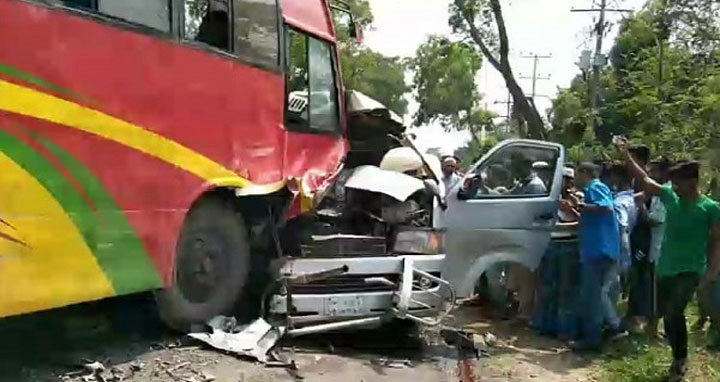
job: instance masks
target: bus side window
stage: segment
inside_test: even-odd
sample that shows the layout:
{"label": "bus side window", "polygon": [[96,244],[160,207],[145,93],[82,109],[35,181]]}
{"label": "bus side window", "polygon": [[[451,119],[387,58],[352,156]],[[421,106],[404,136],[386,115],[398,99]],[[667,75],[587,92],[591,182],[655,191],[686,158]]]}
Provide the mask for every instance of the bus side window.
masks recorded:
{"label": "bus side window", "polygon": [[66,6],[72,8],[76,8],[90,10],[94,10],[98,7],[95,0],[62,0],[59,2]]}
{"label": "bus side window", "polygon": [[277,67],[279,63],[279,50],[278,13],[277,0],[233,0],[234,51],[237,56],[248,59],[252,62]]}
{"label": "bus side window", "polygon": [[165,32],[170,32],[170,15],[169,0],[96,0],[99,12],[103,14],[115,17],[123,20],[142,25]]}
{"label": "bus side window", "polygon": [[201,42],[228,52],[230,51],[230,25],[228,4],[227,0],[186,0],[184,12],[184,38],[188,40]]}

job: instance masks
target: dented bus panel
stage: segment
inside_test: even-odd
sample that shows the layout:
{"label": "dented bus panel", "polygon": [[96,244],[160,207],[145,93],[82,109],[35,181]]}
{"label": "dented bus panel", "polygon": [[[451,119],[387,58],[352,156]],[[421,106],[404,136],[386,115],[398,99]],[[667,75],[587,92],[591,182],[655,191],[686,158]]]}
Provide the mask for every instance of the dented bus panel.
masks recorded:
{"label": "dented bus panel", "polygon": [[[201,198],[237,194],[238,198],[280,195],[273,218],[280,222],[305,212],[338,172],[348,147],[344,137],[346,118],[336,45],[329,5],[326,0],[180,0],[114,1],[55,0],[51,1],[0,0],[0,149],[0,310],[0,317],[36,311],[113,296],[173,286],[177,283],[177,247],[190,212]],[[286,111],[290,95],[299,92],[311,101],[305,112]],[[246,225],[256,225],[256,219],[243,211]]]}

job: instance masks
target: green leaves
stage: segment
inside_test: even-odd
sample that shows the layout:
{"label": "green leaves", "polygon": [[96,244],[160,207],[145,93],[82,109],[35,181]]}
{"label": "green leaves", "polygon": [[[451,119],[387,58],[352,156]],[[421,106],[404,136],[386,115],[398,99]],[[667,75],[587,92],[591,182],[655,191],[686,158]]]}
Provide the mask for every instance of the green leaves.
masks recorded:
{"label": "green leaves", "polygon": [[400,58],[388,57],[366,48],[347,46],[340,51],[342,66],[342,75],[346,88],[359,91],[380,102],[400,115],[406,114],[408,103],[404,95],[410,91],[410,87],[405,82],[405,64]]}
{"label": "green leaves", "polygon": [[[611,53],[611,67],[603,72],[600,92],[602,100],[598,117],[603,128],[611,134],[625,135],[649,145],[657,155],[663,154],[675,159],[690,158],[704,160],[710,178],[720,176],[720,155],[712,155],[720,146],[720,44],[720,31],[717,27],[720,19],[712,19],[720,9],[719,2],[708,0],[652,0],[644,10],[623,23]],[[589,119],[586,81],[578,76],[569,89],[563,90],[553,102],[551,120],[553,127],[552,138],[569,146],[578,145],[571,156],[584,157],[591,153],[584,151],[585,144],[581,132]]]}
{"label": "green leaves", "polygon": [[415,90],[415,98],[419,105],[419,109],[414,117],[414,124],[418,126],[436,121],[440,122],[447,130],[455,130],[470,129],[477,126],[492,123],[486,111],[478,109],[481,96],[477,89],[476,78],[478,73],[482,66],[482,58],[473,47],[465,43],[452,41],[445,37],[431,36],[425,43],[418,48],[416,57],[409,62],[409,66],[414,72],[413,86]]}

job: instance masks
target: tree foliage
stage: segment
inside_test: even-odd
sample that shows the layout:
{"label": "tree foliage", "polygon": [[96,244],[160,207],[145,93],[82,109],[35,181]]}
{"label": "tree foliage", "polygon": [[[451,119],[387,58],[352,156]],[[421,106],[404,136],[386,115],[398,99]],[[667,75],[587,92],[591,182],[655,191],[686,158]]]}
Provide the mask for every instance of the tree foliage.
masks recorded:
{"label": "tree foliage", "polygon": [[411,89],[405,82],[405,65],[401,59],[394,57],[387,57],[366,48],[346,47],[340,50],[340,54],[342,65],[342,75],[346,88],[359,91],[380,102],[400,115],[406,114],[408,103],[405,96]]}
{"label": "tree foliage", "polygon": [[458,154],[464,161],[471,162],[487,150],[489,141],[482,141],[483,137],[496,131],[495,121],[497,114],[483,108],[481,104],[482,96],[479,92],[476,80],[483,61],[482,57],[473,45],[461,42],[456,42],[441,36],[431,36],[418,48],[415,58],[409,60],[409,68],[414,72],[413,87],[419,108],[414,117],[414,125],[419,126],[437,121],[446,131],[463,130],[470,134],[471,140]]}
{"label": "tree foliage", "polygon": [[[611,52],[611,66],[603,70],[600,89],[601,105],[598,118],[610,134],[624,135],[647,144],[657,152],[678,159],[704,159],[711,171],[720,176],[720,81],[720,5],[716,0],[651,0],[641,12],[623,22]],[[588,141],[583,134],[584,122],[590,113],[586,79],[579,75],[568,89],[562,90],[554,101],[550,119],[553,127],[551,138],[574,148],[576,154],[587,153]]]}
{"label": "tree foliage", "polygon": [[410,66],[414,73],[413,86],[415,90],[415,98],[420,106],[414,117],[414,124],[418,126],[437,121],[448,130],[456,130],[471,129],[480,124],[487,124],[482,111],[478,110],[481,97],[476,82],[477,74],[482,65],[482,59],[472,47],[464,43],[452,42],[447,37],[431,36],[418,49],[415,58],[409,60]]}

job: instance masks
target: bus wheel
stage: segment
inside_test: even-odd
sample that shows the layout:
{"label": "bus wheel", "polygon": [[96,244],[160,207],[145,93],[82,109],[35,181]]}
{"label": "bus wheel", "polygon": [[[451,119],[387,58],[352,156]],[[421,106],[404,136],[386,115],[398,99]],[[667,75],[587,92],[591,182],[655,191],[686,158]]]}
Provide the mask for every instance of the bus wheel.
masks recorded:
{"label": "bus wheel", "polygon": [[172,328],[182,331],[189,331],[193,325],[202,324],[217,315],[230,313],[243,291],[247,278],[250,261],[250,247],[248,241],[248,233],[242,218],[234,209],[232,205],[219,198],[209,197],[197,202],[187,217],[177,244],[173,285],[156,294],[161,317]]}

